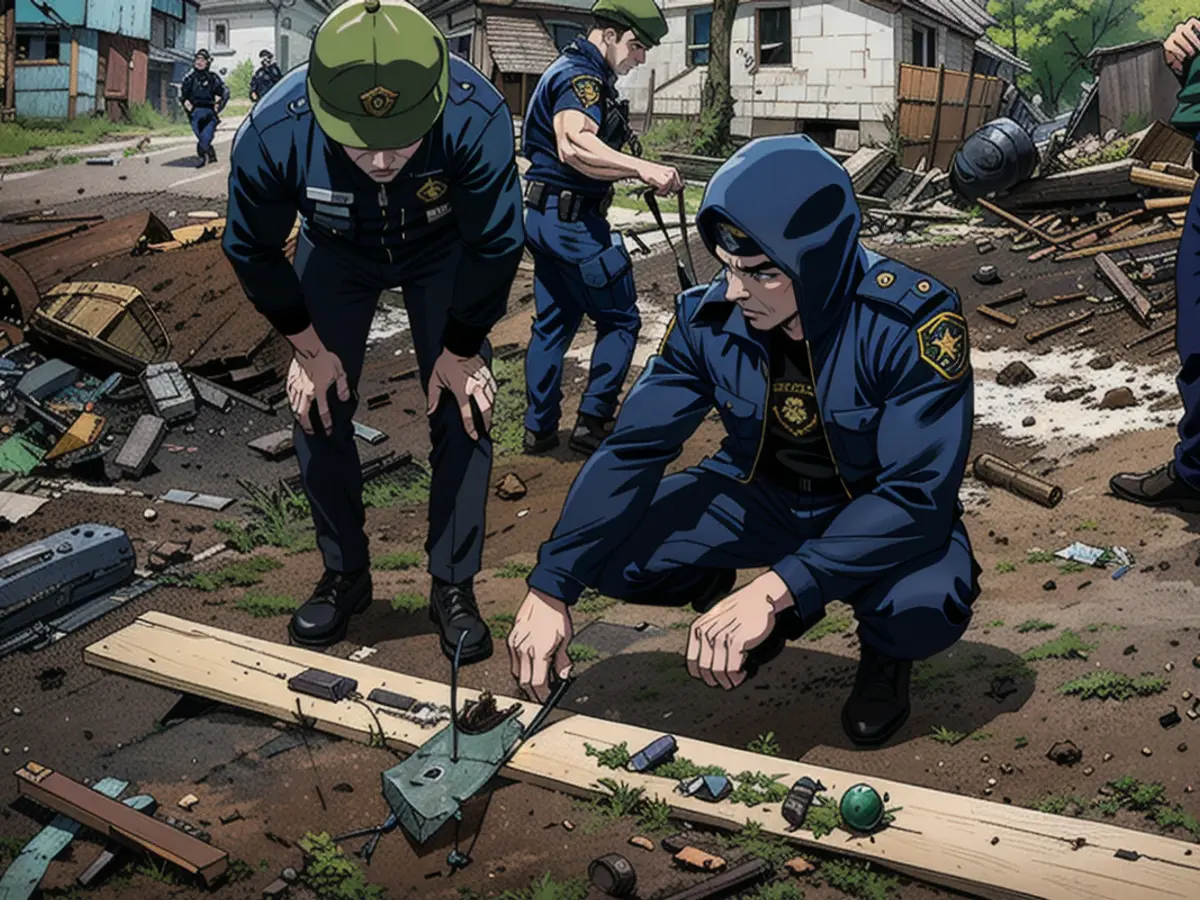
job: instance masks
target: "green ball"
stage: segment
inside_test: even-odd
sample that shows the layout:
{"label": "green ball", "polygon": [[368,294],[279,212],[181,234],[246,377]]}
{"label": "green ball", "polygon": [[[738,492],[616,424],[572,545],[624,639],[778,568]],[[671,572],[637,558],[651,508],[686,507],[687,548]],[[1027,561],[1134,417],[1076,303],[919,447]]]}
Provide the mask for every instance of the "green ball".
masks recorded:
{"label": "green ball", "polygon": [[859,833],[869,833],[878,828],[884,819],[885,811],[884,802],[878,792],[870,786],[864,783],[852,786],[843,794],[839,808],[842,819],[848,828]]}

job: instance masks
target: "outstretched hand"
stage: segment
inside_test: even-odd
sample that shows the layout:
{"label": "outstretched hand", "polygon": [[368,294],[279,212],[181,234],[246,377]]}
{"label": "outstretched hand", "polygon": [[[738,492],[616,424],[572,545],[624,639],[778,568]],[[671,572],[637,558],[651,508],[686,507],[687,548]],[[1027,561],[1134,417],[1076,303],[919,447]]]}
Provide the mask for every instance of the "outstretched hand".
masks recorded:
{"label": "outstretched hand", "polygon": [[430,378],[427,395],[427,415],[432,416],[440,403],[443,388],[450,391],[458,405],[465,430],[473,440],[479,440],[480,436],[476,427],[470,401],[474,400],[482,418],[485,432],[490,432],[492,420],[493,408],[497,387],[491,370],[481,356],[459,357],[445,349],[436,361]]}

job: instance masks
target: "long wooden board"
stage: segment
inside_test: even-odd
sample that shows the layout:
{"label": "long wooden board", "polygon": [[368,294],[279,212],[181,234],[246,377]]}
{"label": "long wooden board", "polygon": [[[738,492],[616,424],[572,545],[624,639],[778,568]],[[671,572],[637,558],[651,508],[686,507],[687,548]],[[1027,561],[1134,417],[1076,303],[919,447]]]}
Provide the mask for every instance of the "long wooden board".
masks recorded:
{"label": "long wooden board", "polygon": [[[803,775],[822,780],[833,797],[863,779],[890,795],[889,806],[903,808],[892,826],[869,838],[854,838],[840,830],[817,841],[808,831],[789,832],[779,806],[751,808],[729,803],[711,804],[674,793],[675,782],[654,776],[603,770],[585,753],[585,742],[601,748],[625,742],[632,751],[650,743],[660,732],[577,714],[558,719],[520,748],[504,775],[572,795],[593,796],[605,793],[596,780],[609,774],[670,804],[678,817],[733,830],[755,819],[769,832],[797,843],[876,862],[911,876],[991,900],[1193,900],[1200,895],[1200,855],[1188,843],[1088,820],[1054,816],[993,802],[756,754],[678,735],[679,754],[701,765],[716,764],[731,772],[756,771],[779,774],[787,785]],[[410,752],[434,733],[388,714],[371,715],[373,703],[345,701],[338,704],[289,692],[286,680],[311,666],[356,679],[362,696],[380,687],[439,704],[449,703],[447,685],[225,631],[152,611],[84,650],[85,661],[95,666],[290,722],[303,714],[318,730],[365,742],[382,727],[387,744]],[[1135,862],[1114,857],[1120,849],[1141,855]],[[478,692],[460,688],[464,700],[477,698]],[[498,696],[500,707],[520,701]]]}

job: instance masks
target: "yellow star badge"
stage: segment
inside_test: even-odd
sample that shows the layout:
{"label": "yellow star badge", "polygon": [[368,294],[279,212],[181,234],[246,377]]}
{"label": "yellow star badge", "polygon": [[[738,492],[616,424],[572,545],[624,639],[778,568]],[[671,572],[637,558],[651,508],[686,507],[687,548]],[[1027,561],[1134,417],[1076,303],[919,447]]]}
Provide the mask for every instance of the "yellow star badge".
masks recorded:
{"label": "yellow star badge", "polygon": [[962,316],[951,312],[943,312],[935,315],[917,329],[920,357],[945,380],[957,380],[966,372],[968,365],[967,325]]}

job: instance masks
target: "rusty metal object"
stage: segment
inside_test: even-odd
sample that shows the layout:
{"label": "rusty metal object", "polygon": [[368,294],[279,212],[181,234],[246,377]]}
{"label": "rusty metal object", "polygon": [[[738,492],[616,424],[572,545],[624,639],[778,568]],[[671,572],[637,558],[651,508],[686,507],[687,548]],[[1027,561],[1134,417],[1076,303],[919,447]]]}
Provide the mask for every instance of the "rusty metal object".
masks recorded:
{"label": "rusty metal object", "polygon": [[40,302],[40,298],[37,289],[29,275],[19,263],[0,254],[0,330],[7,334],[14,344],[24,339],[21,331]]}
{"label": "rusty metal object", "polygon": [[47,340],[67,346],[128,372],[138,372],[146,366],[167,359],[171,349],[171,342],[162,324],[140,291],[128,285],[103,282],[81,281],[59,284],[46,291],[45,298],[28,320],[27,330]]}
{"label": "rusty metal object", "polygon": [[1049,483],[1035,476],[1026,473],[1004,460],[991,454],[984,453],[976,457],[973,466],[975,477],[987,484],[1005,489],[1048,508],[1054,507],[1061,501],[1063,494],[1061,487]]}
{"label": "rusty metal object", "polygon": [[25,236],[0,244],[0,253],[11,256],[63,239],[77,233],[85,231],[91,227],[91,223],[77,223],[52,229],[48,229],[34,234]]}
{"label": "rusty metal object", "polygon": [[173,240],[169,228],[152,213],[146,210],[91,226],[86,230],[57,241],[18,253],[17,258],[26,269],[40,290],[45,290],[90,269],[94,263],[118,256],[133,254],[140,246]]}

